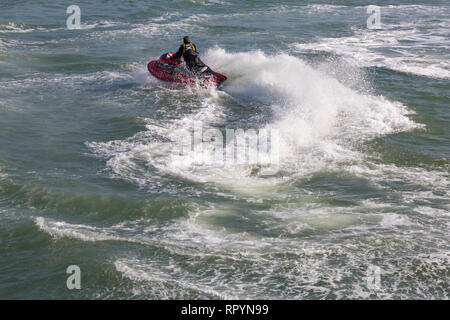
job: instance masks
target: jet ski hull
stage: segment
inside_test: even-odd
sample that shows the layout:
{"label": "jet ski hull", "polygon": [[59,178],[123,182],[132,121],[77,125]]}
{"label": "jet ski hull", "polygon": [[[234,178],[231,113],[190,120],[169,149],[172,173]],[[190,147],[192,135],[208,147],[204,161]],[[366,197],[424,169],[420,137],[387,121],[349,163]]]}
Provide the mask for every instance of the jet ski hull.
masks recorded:
{"label": "jet ski hull", "polygon": [[173,61],[168,58],[172,56],[171,52],[163,55],[157,60],[150,61],[147,66],[148,70],[152,75],[161,80],[180,84],[184,86],[195,85],[199,85],[202,87],[211,87],[222,88],[227,78],[227,77],[211,70],[209,67],[203,72],[194,73],[190,71],[182,64],[177,61]]}

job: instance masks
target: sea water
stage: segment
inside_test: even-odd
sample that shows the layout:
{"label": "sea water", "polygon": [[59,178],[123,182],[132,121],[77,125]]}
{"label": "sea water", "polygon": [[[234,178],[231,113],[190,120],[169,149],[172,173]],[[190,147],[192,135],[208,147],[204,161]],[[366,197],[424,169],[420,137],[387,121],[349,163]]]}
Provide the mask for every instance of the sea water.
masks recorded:
{"label": "sea water", "polygon": [[[267,1],[215,0],[143,1],[23,1],[1,0],[0,21],[0,299],[27,299],[449,299],[450,226],[449,171],[450,158],[450,4],[446,1]],[[180,155],[177,132],[192,133],[197,128],[223,134],[224,153],[231,145],[225,141],[226,131],[276,132],[276,165],[269,175],[259,163],[248,161],[217,162],[215,149],[191,148]],[[196,44],[203,62],[229,78],[221,91],[194,86],[184,88],[155,79],[146,69],[146,64],[167,51],[176,51],[186,34]],[[66,285],[71,270],[78,270],[80,289]],[[78,12],[67,10],[71,4],[80,8]]]}

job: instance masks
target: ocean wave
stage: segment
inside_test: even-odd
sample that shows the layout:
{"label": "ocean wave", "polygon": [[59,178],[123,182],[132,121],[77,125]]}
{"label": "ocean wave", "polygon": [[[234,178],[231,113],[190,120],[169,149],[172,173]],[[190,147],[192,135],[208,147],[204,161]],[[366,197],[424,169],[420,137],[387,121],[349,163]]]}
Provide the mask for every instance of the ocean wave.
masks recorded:
{"label": "ocean wave", "polygon": [[0,24],[0,33],[26,33],[35,31],[36,30],[32,27],[22,23],[13,22],[9,22],[5,24]]}
{"label": "ocean wave", "polygon": [[352,36],[337,38],[322,38],[317,42],[292,44],[293,48],[300,52],[311,51],[317,51],[330,52],[342,56],[361,67],[382,67],[401,72],[414,74],[433,78],[450,79],[450,64],[447,52],[450,47],[450,42],[446,34],[448,26],[443,20],[437,27],[435,21],[433,29],[419,30],[417,22],[407,22],[393,25],[383,24],[382,29],[372,30],[355,29]]}
{"label": "ocean wave", "polygon": [[108,234],[104,230],[97,228],[85,225],[81,225],[71,224],[65,222],[48,219],[41,217],[33,217],[34,221],[37,226],[43,231],[49,234],[53,237],[58,238],[66,237],[73,238],[85,241],[101,241],[116,240],[116,241],[125,240],[120,237]]}

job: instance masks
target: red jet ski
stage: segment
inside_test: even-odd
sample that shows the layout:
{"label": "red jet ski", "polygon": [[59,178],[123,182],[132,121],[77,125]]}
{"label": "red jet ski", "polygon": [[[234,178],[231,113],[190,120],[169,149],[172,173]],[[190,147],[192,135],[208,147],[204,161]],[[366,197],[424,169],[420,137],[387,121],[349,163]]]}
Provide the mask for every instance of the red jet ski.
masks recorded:
{"label": "red jet ski", "polygon": [[219,89],[222,87],[227,79],[227,77],[221,74],[215,72],[206,66],[193,71],[188,69],[185,63],[180,60],[172,60],[169,58],[173,57],[174,53],[170,52],[164,54],[157,60],[149,62],[147,66],[149,72],[157,78],[166,81],[178,83],[185,86],[198,84],[203,87],[215,87]]}

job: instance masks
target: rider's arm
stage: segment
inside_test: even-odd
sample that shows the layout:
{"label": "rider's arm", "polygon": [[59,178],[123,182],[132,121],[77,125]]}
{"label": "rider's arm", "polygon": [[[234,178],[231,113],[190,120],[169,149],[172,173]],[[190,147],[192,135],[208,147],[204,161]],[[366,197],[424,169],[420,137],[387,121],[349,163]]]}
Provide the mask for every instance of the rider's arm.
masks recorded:
{"label": "rider's arm", "polygon": [[179,49],[171,59],[172,60],[176,60],[181,58],[183,54],[183,45],[181,45]]}

